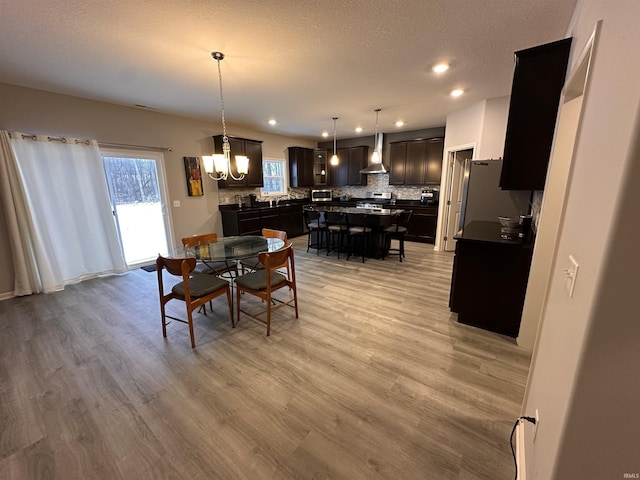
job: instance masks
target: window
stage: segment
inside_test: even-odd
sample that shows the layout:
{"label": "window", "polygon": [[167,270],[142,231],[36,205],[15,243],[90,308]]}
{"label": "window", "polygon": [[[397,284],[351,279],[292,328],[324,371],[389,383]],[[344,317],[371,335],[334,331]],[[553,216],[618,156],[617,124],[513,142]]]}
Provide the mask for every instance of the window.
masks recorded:
{"label": "window", "polygon": [[277,159],[263,159],[263,178],[264,186],[262,189],[262,194],[269,195],[285,195],[287,191],[286,164],[285,160]]}

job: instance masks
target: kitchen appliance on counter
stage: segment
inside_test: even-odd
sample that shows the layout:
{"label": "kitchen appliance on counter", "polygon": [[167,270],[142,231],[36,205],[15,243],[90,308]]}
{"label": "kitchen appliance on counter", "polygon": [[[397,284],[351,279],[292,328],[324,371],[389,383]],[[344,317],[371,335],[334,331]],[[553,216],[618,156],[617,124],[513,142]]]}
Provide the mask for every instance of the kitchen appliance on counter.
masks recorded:
{"label": "kitchen appliance on counter", "polygon": [[462,200],[458,230],[463,230],[465,226],[474,221],[483,221],[498,222],[500,217],[509,217],[518,219],[520,215],[529,214],[532,191],[501,190],[499,186],[499,182],[502,169],[502,159],[494,160],[470,160],[465,161],[464,180],[462,194]]}
{"label": "kitchen appliance on counter", "polygon": [[312,202],[328,202],[332,201],[332,190],[328,189],[323,189],[319,190],[311,190],[310,198]]}
{"label": "kitchen appliance on counter", "polygon": [[367,192],[364,200],[357,203],[355,208],[381,209],[388,208],[391,204],[392,194],[389,192]]}
{"label": "kitchen appliance on counter", "polygon": [[250,194],[244,197],[243,198],[243,202],[242,202],[244,207],[251,207],[253,208],[258,206],[257,197],[255,194]]}
{"label": "kitchen appliance on counter", "polygon": [[422,190],[421,194],[420,203],[424,205],[437,206],[439,201],[439,187],[429,187]]}

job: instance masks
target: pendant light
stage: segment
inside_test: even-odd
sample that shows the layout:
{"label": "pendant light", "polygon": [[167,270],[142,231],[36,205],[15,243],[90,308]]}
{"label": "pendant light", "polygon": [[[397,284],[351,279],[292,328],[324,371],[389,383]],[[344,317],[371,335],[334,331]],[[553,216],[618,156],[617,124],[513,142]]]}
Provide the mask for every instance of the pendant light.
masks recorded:
{"label": "pendant light", "polygon": [[332,117],[334,123],[333,140],[333,155],[330,160],[330,164],[334,166],[338,165],[339,163],[339,159],[337,155],[336,144],[336,121],[339,117]]}
{"label": "pendant light", "polygon": [[222,85],[222,79],[220,63],[224,56],[223,52],[212,52],[210,56],[217,61],[221,110],[221,114],[223,133],[222,154],[214,154],[210,156],[202,156],[205,171],[211,178],[218,181],[225,180],[230,176],[234,180],[243,180],[248,171],[248,165],[249,161],[248,157],[239,155],[235,156],[236,163],[237,167],[238,177],[234,176],[231,170],[230,153],[230,146],[228,138],[226,134],[226,128],[224,112],[224,105]]}

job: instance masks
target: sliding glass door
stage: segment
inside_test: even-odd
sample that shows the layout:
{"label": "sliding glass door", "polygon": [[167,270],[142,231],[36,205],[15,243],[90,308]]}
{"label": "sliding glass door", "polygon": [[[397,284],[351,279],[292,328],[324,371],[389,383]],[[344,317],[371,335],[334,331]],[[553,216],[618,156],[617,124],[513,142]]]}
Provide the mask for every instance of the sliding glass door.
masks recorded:
{"label": "sliding glass door", "polygon": [[133,151],[101,150],[105,174],[107,179],[112,206],[126,262],[129,267],[151,262],[160,253],[167,253],[169,244],[172,246],[170,222],[168,215],[164,177],[162,168],[163,158],[162,153]]}

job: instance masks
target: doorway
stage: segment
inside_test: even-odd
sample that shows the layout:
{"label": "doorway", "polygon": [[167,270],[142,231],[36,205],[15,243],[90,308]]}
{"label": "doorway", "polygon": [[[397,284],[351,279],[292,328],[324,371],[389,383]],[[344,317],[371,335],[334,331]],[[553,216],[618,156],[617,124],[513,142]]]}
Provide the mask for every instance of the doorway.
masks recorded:
{"label": "doorway", "polygon": [[172,242],[170,236],[171,231],[166,200],[167,199],[163,170],[163,157],[162,153],[102,150],[101,154],[115,221],[122,249],[128,266],[135,267],[155,259],[159,253],[167,252]]}
{"label": "doorway", "polygon": [[455,250],[455,241],[454,237],[459,229],[462,204],[462,200],[464,176],[464,172],[465,160],[473,158],[474,148],[463,148],[465,149],[449,151],[448,166],[450,170],[449,175],[449,180],[447,188],[446,207],[445,214],[446,218],[443,250],[447,251],[451,251]]}

